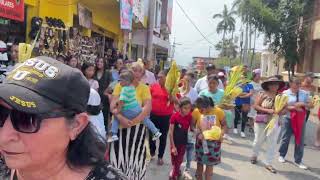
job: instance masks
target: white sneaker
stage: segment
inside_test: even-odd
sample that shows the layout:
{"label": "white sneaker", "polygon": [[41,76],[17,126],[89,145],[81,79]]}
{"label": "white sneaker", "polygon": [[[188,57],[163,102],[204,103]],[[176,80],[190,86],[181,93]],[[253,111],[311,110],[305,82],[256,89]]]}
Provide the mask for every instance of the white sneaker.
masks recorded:
{"label": "white sneaker", "polygon": [[160,138],[160,137],[162,134],[162,133],[158,131],[157,133],[153,135],[152,140],[155,141]]}
{"label": "white sneaker", "polygon": [[112,142],[120,140],[119,139],[117,135],[112,135],[112,136],[108,138],[107,142],[111,143]]}
{"label": "white sneaker", "polygon": [[242,138],[246,138],[246,136],[244,132],[241,132],[240,134]]}
{"label": "white sneaker", "polygon": [[281,163],[285,163],[287,161],[283,158],[285,157],[280,156],[278,159],[279,162]]}
{"label": "white sneaker", "polygon": [[236,134],[238,134],[238,130],[237,129],[233,129],[233,133]]}
{"label": "white sneaker", "polygon": [[233,141],[233,140],[228,134],[224,134],[223,138],[229,141]]}
{"label": "white sneaker", "polygon": [[298,163],[300,164],[296,163],[294,164],[301,169],[306,170],[309,168],[302,163]]}

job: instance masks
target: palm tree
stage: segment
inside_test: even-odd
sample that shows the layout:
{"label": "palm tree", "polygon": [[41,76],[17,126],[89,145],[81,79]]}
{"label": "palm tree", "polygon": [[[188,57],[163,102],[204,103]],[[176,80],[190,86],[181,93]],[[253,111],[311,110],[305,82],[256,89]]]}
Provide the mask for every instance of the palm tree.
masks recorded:
{"label": "palm tree", "polygon": [[217,28],[216,30],[218,34],[219,34],[223,33],[223,37],[222,41],[224,42],[223,44],[225,44],[225,36],[226,36],[227,32],[233,32],[235,28],[235,20],[233,16],[234,15],[237,13],[233,10],[229,11],[226,5],[224,5],[224,9],[222,13],[218,14],[215,14],[213,17],[213,19],[217,19],[218,18],[222,20],[218,23]]}
{"label": "palm tree", "polygon": [[248,7],[249,1],[250,0],[235,0],[233,4],[232,10],[234,10],[236,11],[239,16],[240,14],[243,23],[245,23],[245,36],[244,40],[243,55],[241,52],[241,61],[245,62],[244,63],[244,64],[248,64],[248,58],[249,52],[248,48],[249,38],[249,31],[252,31],[250,30],[249,29],[250,25],[249,20],[250,18],[248,13],[250,12],[249,5]]}

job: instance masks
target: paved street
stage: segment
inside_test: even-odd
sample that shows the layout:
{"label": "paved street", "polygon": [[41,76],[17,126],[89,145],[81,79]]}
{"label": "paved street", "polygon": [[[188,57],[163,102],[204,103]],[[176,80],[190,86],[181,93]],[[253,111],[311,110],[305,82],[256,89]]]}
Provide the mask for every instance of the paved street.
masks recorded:
{"label": "paved street", "polygon": [[[249,180],[253,179],[264,180],[320,180],[320,151],[313,149],[312,146],[315,130],[315,124],[319,121],[312,120],[307,123],[307,135],[306,140],[307,146],[305,149],[304,163],[311,168],[308,170],[301,170],[292,164],[293,158],[293,144],[291,144],[287,157],[288,162],[284,164],[280,164],[277,160],[278,156],[276,156],[275,163],[275,167],[279,172],[276,174],[272,174],[265,170],[263,164],[260,160],[257,165],[250,164],[251,146],[253,139],[253,133],[246,139],[241,139],[240,137],[234,136],[233,137],[235,141],[232,145],[225,143],[223,145],[222,163],[218,166],[214,168],[214,173],[213,180]],[[167,179],[170,168],[170,157],[167,149],[165,160],[165,164],[162,168],[156,165],[156,159],[149,164],[147,179],[150,180],[160,180]],[[191,166],[195,172],[196,165],[194,162]],[[261,154],[263,157],[264,153]]]}

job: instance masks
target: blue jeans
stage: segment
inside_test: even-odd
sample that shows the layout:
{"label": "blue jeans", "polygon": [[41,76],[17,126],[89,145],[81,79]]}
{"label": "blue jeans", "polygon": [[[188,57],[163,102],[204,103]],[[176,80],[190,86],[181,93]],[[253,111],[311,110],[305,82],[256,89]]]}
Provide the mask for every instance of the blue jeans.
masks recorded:
{"label": "blue jeans", "polygon": [[[290,140],[293,133],[293,131],[291,125],[291,119],[287,117],[285,117],[283,121],[282,132],[281,142],[279,152],[281,157],[285,157],[287,153],[289,144],[290,144]],[[305,129],[306,123],[304,123],[300,145],[298,145],[295,143],[294,155],[295,163],[301,164],[303,156],[304,152],[304,141]]]}
{"label": "blue jeans", "polygon": [[186,168],[189,169],[191,168],[191,163],[194,156],[193,155],[194,147],[194,143],[187,143],[186,148]]}
{"label": "blue jeans", "polygon": [[[136,117],[142,112],[142,108],[139,106],[134,107],[136,108],[131,108],[127,110],[122,110],[122,115],[130,120],[131,120]],[[153,122],[151,121],[149,117],[147,117],[143,120],[143,124],[154,134],[158,132],[159,131],[155,126]],[[113,120],[111,128],[111,132],[113,135],[118,134],[119,125],[119,121],[114,115],[114,120]]]}

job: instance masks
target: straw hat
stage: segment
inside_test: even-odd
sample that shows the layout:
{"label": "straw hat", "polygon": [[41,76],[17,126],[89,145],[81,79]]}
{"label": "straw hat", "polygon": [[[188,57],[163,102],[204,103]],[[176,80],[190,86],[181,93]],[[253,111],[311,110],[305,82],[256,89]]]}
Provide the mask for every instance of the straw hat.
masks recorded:
{"label": "straw hat", "polygon": [[279,84],[279,89],[281,89],[285,86],[285,82],[276,78],[277,77],[271,77],[269,78],[262,83],[261,85],[264,90],[268,90],[268,86],[271,84],[275,83]]}

